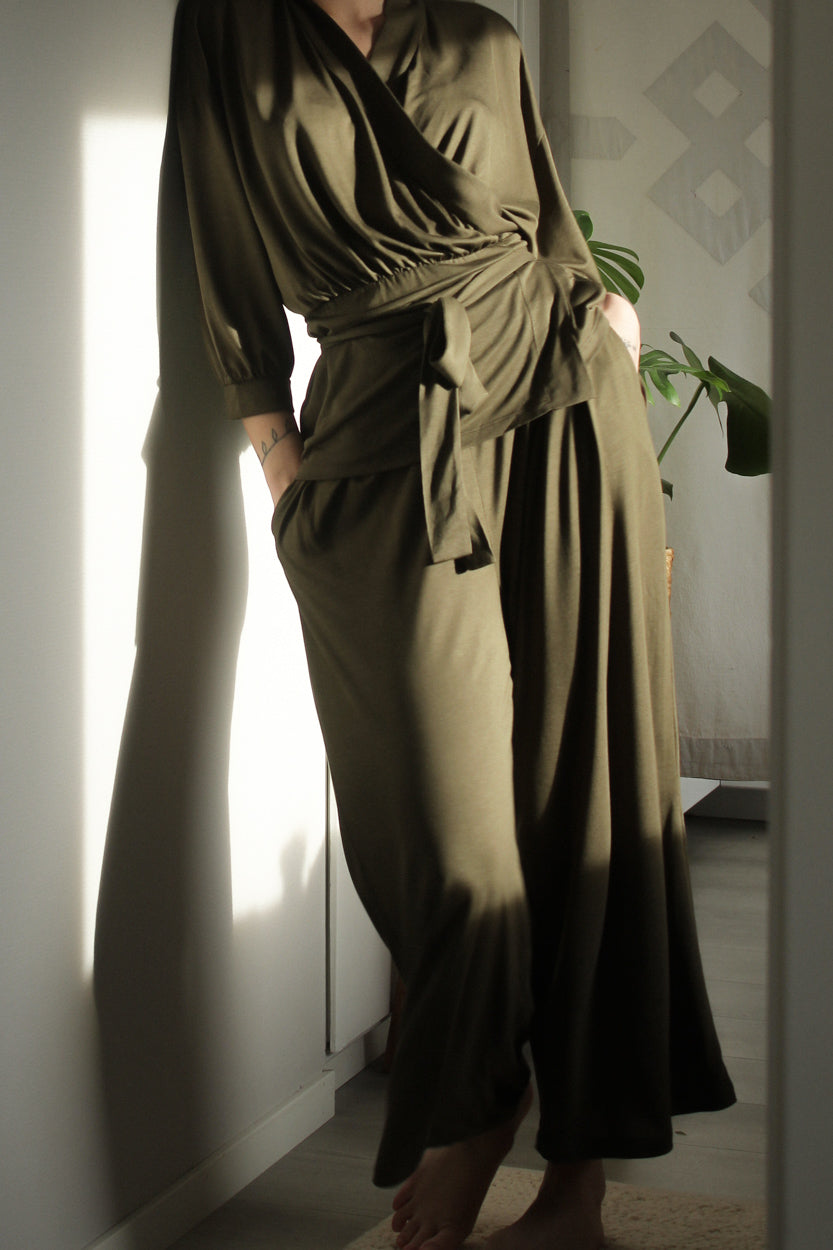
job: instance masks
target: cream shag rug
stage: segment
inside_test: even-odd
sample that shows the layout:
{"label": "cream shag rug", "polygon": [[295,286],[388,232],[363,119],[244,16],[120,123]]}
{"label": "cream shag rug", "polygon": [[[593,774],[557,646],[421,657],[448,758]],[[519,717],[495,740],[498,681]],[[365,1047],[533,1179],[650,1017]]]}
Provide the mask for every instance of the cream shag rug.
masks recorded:
{"label": "cream shag rug", "polygon": [[[765,1250],[765,1228],[764,1203],[744,1202],[699,1195],[637,1188],[608,1181],[603,1215],[608,1247],[612,1250]],[[519,1218],[537,1192],[541,1174],[537,1171],[504,1167],[497,1174],[481,1211],[477,1226],[465,1245],[472,1250],[482,1250],[489,1236]],[[388,1218],[349,1245],[345,1250],[391,1250],[395,1241]]]}

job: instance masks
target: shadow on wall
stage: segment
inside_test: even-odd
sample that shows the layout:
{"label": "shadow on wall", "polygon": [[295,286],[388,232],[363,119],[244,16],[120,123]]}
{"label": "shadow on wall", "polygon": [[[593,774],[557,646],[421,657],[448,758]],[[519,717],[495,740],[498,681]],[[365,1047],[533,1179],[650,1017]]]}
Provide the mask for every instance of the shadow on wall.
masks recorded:
{"label": "shadow on wall", "polygon": [[207,1132],[204,1060],[216,981],[224,982],[231,957],[232,907],[229,859],[228,756],[237,655],[246,602],[247,554],[239,470],[242,431],[224,416],[221,390],[210,369],[202,339],[198,296],[178,158],[168,139],[163,157],[159,210],[159,278],[160,390],[144,448],[147,482],[137,624],[137,649],[113,792],[98,902],[94,977],[116,1208],[123,1216],[182,1175],[215,1146]]}

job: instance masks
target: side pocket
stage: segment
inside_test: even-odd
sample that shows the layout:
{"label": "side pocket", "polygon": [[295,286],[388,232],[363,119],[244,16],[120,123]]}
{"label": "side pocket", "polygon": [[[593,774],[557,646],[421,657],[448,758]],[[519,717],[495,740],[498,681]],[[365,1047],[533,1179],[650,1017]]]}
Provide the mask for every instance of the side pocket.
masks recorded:
{"label": "side pocket", "polygon": [[280,549],[282,537],[291,514],[291,507],[298,494],[303,479],[296,477],[283,492],[277,502],[272,515],[271,528],[276,545]]}

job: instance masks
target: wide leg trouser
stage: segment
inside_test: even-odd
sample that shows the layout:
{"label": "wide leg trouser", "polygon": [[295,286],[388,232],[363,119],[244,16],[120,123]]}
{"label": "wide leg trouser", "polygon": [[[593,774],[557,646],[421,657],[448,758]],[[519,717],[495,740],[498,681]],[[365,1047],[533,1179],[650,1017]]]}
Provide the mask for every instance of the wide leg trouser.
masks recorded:
{"label": "wide leg trouser", "polygon": [[664,519],[658,474],[637,379],[624,348],[611,332],[591,360],[596,398],[465,450],[466,497],[495,558],[485,567],[430,563],[418,466],[338,481],[297,481],[277,506],[273,525],[279,554],[300,608],[312,683],[333,777],[345,850],[358,891],[406,982],[408,993],[375,1182],[395,1184],[412,1171],[425,1147],[469,1137],[510,1117],[529,1078],[521,1047],[529,1039],[542,1103],[538,1147],[550,1159],[661,1154],[671,1147],[670,1114],[726,1106],[733,1100],[705,994],[692,911],[679,792],[676,719],[664,559]]}

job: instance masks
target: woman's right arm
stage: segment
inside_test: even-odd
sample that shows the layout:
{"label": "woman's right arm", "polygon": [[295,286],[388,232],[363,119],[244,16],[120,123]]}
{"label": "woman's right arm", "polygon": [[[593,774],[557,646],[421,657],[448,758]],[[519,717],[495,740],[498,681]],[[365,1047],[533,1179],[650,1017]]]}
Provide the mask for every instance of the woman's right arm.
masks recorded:
{"label": "woman's right arm", "polygon": [[243,424],[260,461],[274,505],[295,478],[300,464],[303,445],[293,414],[289,412],[277,411],[243,418]]}
{"label": "woman's right arm", "polygon": [[246,126],[246,91],[224,90],[231,70],[227,24],[234,19],[234,5],[204,0],[179,0],[173,49],[170,115],[167,142],[181,161],[186,204],[204,318],[209,356],[222,387],[228,417],[244,421],[275,499],[296,475],[302,444],[292,413],[290,378],[295,359],[282,297],[246,187],[231,132]]}

